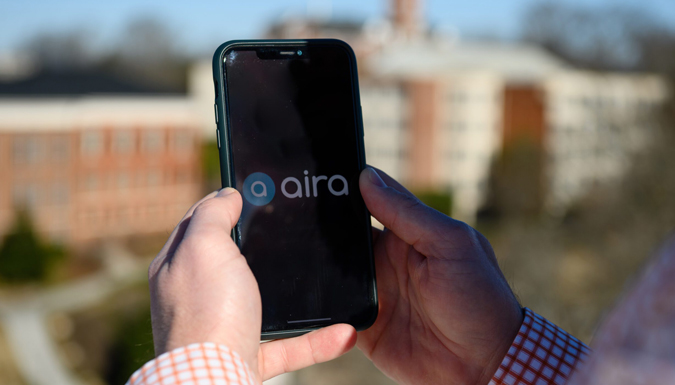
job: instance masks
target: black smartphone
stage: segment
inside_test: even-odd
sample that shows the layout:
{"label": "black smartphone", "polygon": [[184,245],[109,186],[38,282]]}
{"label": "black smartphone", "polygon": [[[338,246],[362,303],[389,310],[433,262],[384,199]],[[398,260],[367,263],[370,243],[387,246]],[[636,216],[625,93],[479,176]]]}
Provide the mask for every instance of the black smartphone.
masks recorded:
{"label": "black smartphone", "polygon": [[270,339],[294,336],[332,324],[349,323],[359,330],[367,329],[375,320],[378,308],[373,257],[370,215],[365,206],[358,185],[359,174],[365,167],[363,132],[355,55],[347,44],[338,40],[266,40],[232,41],[221,45],[214,54],[213,67],[216,92],[216,118],[222,182],[224,187],[235,187],[243,195],[243,211],[239,222],[232,234],[256,277],[262,297],[262,339]]}

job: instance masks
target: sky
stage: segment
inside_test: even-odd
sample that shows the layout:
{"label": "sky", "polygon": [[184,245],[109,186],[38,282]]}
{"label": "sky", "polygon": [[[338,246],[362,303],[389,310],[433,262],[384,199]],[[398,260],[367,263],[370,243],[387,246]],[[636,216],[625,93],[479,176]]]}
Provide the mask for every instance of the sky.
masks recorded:
{"label": "sky", "polygon": [[[169,26],[179,48],[190,54],[204,54],[212,52],[220,43],[230,39],[259,37],[270,22],[289,15],[300,16],[310,14],[316,16],[330,15],[340,18],[355,18],[363,20],[386,17],[390,0],[246,0],[194,1],[118,0],[111,1],[73,0],[0,0],[0,53],[17,51],[33,36],[40,33],[54,33],[77,30],[85,31],[100,49],[105,50],[106,46],[115,44],[115,40],[131,20],[150,17],[161,20]],[[448,29],[457,30],[461,36],[480,34],[514,39],[519,35],[520,21],[525,10],[537,0],[474,0],[468,1],[424,0],[424,10],[428,23]],[[657,15],[670,25],[675,25],[675,0],[562,0],[566,3],[585,6],[626,5],[637,6]]]}

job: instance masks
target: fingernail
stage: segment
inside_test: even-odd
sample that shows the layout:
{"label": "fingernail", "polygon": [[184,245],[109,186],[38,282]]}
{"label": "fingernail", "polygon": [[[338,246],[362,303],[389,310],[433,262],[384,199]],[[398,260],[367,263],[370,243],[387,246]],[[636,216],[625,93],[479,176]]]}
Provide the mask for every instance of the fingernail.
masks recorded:
{"label": "fingernail", "polygon": [[379,175],[374,169],[369,167],[367,170],[368,170],[368,178],[371,183],[379,187],[387,187],[386,183],[385,183]]}
{"label": "fingernail", "polygon": [[217,195],[219,197],[223,197],[231,194],[237,191],[237,190],[231,187],[227,187],[220,190]]}

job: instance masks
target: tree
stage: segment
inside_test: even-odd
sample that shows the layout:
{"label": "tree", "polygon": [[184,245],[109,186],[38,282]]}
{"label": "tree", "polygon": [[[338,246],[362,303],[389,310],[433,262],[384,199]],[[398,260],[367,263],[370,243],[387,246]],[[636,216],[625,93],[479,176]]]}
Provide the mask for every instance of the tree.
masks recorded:
{"label": "tree", "polygon": [[38,67],[43,71],[60,73],[65,72],[89,71],[108,73],[158,91],[181,92],[186,89],[188,59],[176,47],[176,38],[168,26],[159,20],[152,18],[141,18],[130,21],[119,38],[117,44],[98,47],[95,35],[86,30],[76,29],[61,32],[39,33],[28,40],[24,46],[25,51],[34,58]]}
{"label": "tree", "polygon": [[31,220],[27,211],[21,209],[16,216],[16,222],[14,226],[5,237],[0,248],[0,279],[9,283],[20,283],[32,281],[43,281],[47,279],[55,266],[65,255],[64,250],[59,247],[45,243],[36,234]]}
{"label": "tree", "polygon": [[119,41],[117,51],[108,58],[104,64],[115,72],[147,86],[156,87],[169,91],[181,91],[186,89],[188,59],[180,54],[176,46],[176,37],[165,23],[153,18],[140,18],[130,22],[127,26]]}
{"label": "tree", "polygon": [[537,218],[543,211],[545,193],[544,188],[544,152],[542,147],[526,136],[521,136],[505,147],[499,155],[493,162],[491,169],[487,201],[484,208],[479,212],[479,218],[484,220],[510,218]]}
{"label": "tree", "polygon": [[[654,15],[641,8],[633,7],[584,7],[561,3],[541,2],[535,4],[526,11],[522,20],[522,39],[527,42],[538,44],[550,52],[579,67],[600,70],[658,70],[652,65],[666,61],[673,62],[672,45],[675,34],[673,28]],[[663,49],[670,45],[670,50]]]}
{"label": "tree", "polygon": [[38,63],[43,71],[60,71],[77,69],[80,70],[92,66],[95,62],[96,58],[92,48],[90,34],[83,30],[74,30],[55,34],[53,33],[41,33],[31,38],[26,44],[26,49]]}

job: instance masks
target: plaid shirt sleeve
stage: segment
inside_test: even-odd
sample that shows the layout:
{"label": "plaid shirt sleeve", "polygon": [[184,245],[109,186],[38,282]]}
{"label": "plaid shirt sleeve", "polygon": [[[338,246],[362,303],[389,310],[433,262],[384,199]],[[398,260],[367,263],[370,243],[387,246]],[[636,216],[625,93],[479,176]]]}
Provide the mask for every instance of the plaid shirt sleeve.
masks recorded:
{"label": "plaid shirt sleeve", "polygon": [[585,344],[528,308],[524,308],[524,320],[519,331],[506,356],[490,382],[490,385],[564,385],[573,373],[587,360],[590,350]]}
{"label": "plaid shirt sleeve", "polygon": [[211,343],[198,343],[176,349],[165,353],[150,361],[132,375],[126,385],[165,385],[169,384],[180,385],[252,385],[256,383],[253,375],[246,364],[237,353],[224,346]]}
{"label": "plaid shirt sleeve", "polygon": [[[489,385],[563,385],[580,365],[585,362],[590,352],[587,346],[552,323],[525,307],[523,323],[513,343]],[[146,364],[132,375],[127,385],[252,385],[256,383],[253,375],[238,354],[225,346],[212,343],[201,343],[179,348],[163,354]]]}

